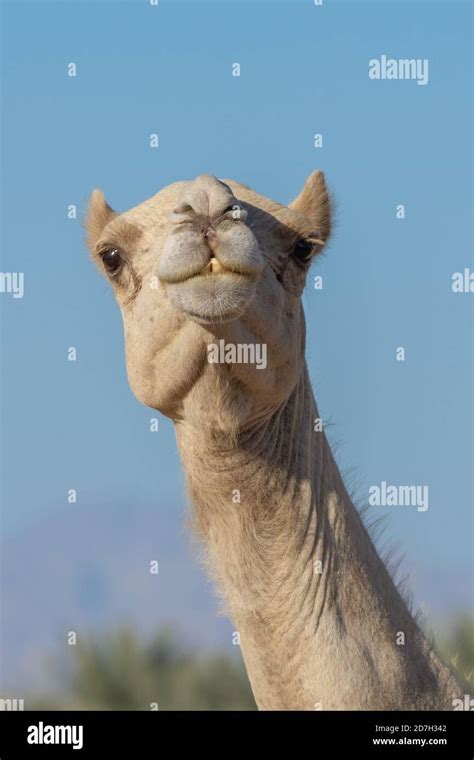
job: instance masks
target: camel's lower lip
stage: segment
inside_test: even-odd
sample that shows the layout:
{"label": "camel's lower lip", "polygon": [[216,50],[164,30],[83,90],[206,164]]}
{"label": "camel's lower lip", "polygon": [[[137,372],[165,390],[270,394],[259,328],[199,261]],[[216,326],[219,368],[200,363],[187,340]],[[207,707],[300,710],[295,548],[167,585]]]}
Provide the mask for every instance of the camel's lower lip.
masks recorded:
{"label": "camel's lower lip", "polygon": [[239,314],[234,314],[232,311],[227,314],[221,314],[217,316],[212,316],[205,314],[197,313],[186,309],[185,313],[188,318],[201,324],[206,325],[216,324],[228,322],[238,318]]}

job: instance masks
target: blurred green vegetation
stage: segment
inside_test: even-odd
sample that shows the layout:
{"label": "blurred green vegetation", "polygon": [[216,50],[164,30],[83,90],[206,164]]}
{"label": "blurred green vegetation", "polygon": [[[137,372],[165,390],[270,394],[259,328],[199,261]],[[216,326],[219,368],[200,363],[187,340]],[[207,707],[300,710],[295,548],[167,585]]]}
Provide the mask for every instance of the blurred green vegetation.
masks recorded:
{"label": "blurred green vegetation", "polygon": [[445,661],[470,686],[474,694],[474,618],[466,614],[462,614],[454,623],[448,636],[444,639],[437,642],[437,649]]}
{"label": "blurred green vegetation", "polygon": [[183,648],[173,630],[160,631],[151,641],[142,641],[129,629],[124,628],[115,632],[92,638],[71,648],[72,663],[64,675],[66,689],[56,697],[29,699],[28,703],[33,709],[150,710],[157,702],[159,710],[256,710],[255,704],[243,664],[240,658],[221,654],[198,657]]}
{"label": "blurred green vegetation", "polygon": [[[219,654],[198,657],[182,646],[176,633],[168,629],[162,631],[149,641],[140,640],[134,632],[125,628],[114,632],[91,638],[70,649],[72,660],[63,675],[64,691],[56,696],[28,699],[29,706],[34,709],[150,710],[153,703],[157,703],[160,710],[255,710],[256,708],[242,661],[237,657]],[[447,635],[436,642],[437,648],[443,658],[470,686],[474,693],[474,618],[467,615],[461,615],[452,624]]]}

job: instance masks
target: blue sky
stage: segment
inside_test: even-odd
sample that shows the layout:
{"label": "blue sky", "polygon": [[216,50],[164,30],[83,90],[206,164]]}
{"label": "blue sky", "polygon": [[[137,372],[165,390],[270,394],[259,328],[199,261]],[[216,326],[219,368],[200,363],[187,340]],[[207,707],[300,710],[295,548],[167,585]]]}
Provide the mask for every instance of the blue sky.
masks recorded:
{"label": "blue sky", "polygon": [[[418,598],[434,609],[469,605],[472,582],[473,425],[472,294],[453,294],[451,274],[472,266],[471,8],[468,2],[325,2],[321,8],[310,2],[160,2],[157,8],[144,2],[3,2],[2,270],[25,272],[24,299],[1,295],[3,331],[3,529],[6,540],[50,520],[55,511],[81,510],[128,494],[176,517],[165,528],[178,532],[183,508],[183,481],[171,423],[161,417],[159,433],[149,433],[150,411],[138,404],[128,388],[124,365],[121,319],[106,282],[97,275],[84,248],[81,221],[67,219],[67,205],[76,203],[80,218],[92,188],[101,186],[113,208],[125,211],[169,183],[205,172],[241,181],[278,200],[289,203],[313,168],[323,168],[336,200],[336,228],[329,249],[310,274],[324,276],[324,290],[313,290],[310,279],[304,298],[308,327],[308,362],[322,416],[333,423],[329,431],[341,465],[363,501],[373,483],[428,484],[431,504],[424,514],[409,508],[386,508],[386,535],[403,550]],[[368,80],[368,61],[384,54],[396,58],[428,58],[430,82]],[[78,503],[73,507],[65,502],[68,488],[78,489]],[[406,219],[397,220],[394,210],[399,203],[406,206]],[[397,346],[406,347],[406,362],[394,360]],[[149,148],[149,134],[159,133],[159,149]],[[67,362],[67,347],[77,347],[77,362]],[[77,78],[66,76],[69,62],[77,63]],[[313,147],[314,133],[323,133],[323,148]],[[241,77],[230,75],[234,62],[241,63]]]}

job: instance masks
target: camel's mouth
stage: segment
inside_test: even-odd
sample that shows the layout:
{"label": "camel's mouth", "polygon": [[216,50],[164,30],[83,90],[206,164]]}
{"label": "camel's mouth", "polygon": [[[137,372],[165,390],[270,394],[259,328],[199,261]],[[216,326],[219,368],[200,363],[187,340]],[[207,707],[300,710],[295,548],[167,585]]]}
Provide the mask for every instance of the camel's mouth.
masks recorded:
{"label": "camel's mouth", "polygon": [[257,282],[255,278],[223,267],[219,263],[215,264],[211,259],[206,267],[197,274],[181,282],[165,284],[166,295],[173,306],[189,318],[202,324],[208,324],[231,321],[240,317],[245,311],[255,294]]}
{"label": "camel's mouth", "polygon": [[179,224],[175,225],[166,240],[160,256],[158,276],[172,305],[190,319],[205,324],[235,320],[243,314],[254,295],[264,264],[257,241],[250,229],[241,223],[224,220],[223,224],[216,224],[214,228],[199,228],[194,225]]}
{"label": "camel's mouth", "polygon": [[199,248],[188,255],[180,261],[165,262],[160,264],[159,277],[163,285],[182,284],[197,278],[211,275],[215,277],[221,275],[227,275],[254,280],[258,280],[262,268],[260,260],[256,262],[250,261],[233,256],[231,260],[221,252],[219,256],[209,255],[208,249]]}

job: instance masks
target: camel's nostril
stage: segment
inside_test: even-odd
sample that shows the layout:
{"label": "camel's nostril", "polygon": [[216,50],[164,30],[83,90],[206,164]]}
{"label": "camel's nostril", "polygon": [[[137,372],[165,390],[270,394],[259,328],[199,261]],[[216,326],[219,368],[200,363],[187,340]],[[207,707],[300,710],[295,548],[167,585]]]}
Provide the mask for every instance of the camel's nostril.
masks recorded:
{"label": "camel's nostril", "polygon": [[188,213],[192,213],[195,211],[189,203],[181,202],[183,203],[178,203],[178,205],[174,208],[173,212],[177,214]]}

